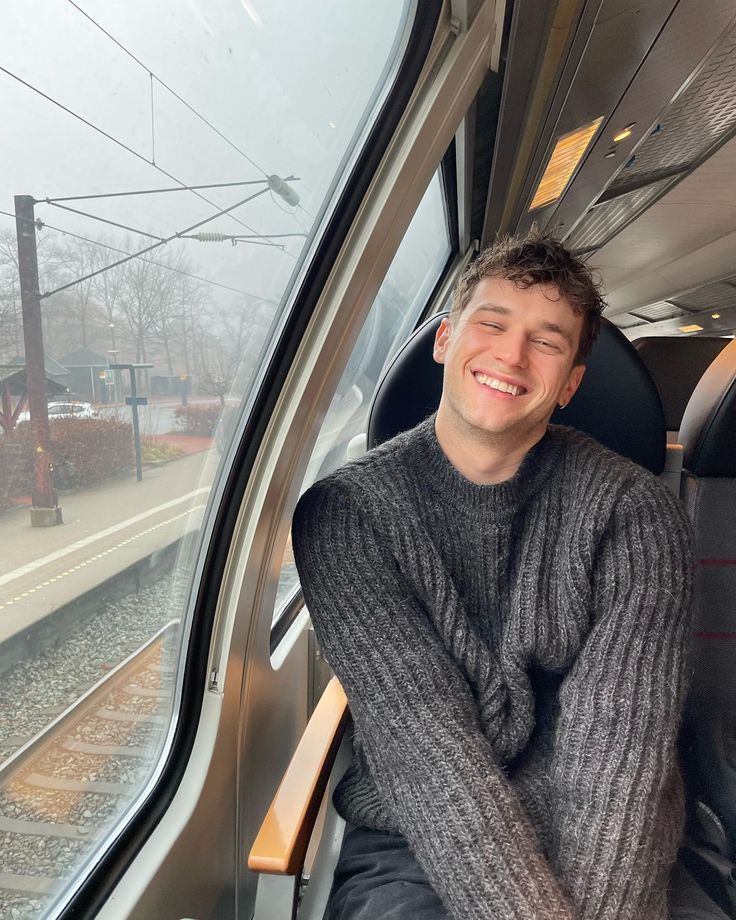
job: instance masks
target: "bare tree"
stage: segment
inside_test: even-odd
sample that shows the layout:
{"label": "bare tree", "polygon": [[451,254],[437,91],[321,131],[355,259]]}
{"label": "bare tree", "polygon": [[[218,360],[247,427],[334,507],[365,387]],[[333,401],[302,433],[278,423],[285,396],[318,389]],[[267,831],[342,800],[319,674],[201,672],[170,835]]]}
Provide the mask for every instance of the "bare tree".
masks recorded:
{"label": "bare tree", "polygon": [[[71,322],[76,328],[80,343],[85,348],[94,345],[103,337],[102,322],[103,316],[96,303],[96,277],[75,284],[59,295],[63,303],[63,312],[67,323]],[[64,268],[69,281],[80,279],[104,266],[106,258],[104,252],[96,242],[72,238],[68,238],[64,243],[62,249]]]}
{"label": "bare tree", "polygon": [[[128,342],[128,331],[121,305],[124,294],[126,279],[123,265],[106,270],[95,276],[92,282],[96,304],[104,327],[106,347],[105,351],[110,352],[113,362],[123,360]],[[103,244],[100,249],[105,259],[105,265],[111,262],[111,253],[104,249],[104,238],[100,238],[99,242]]]}
{"label": "bare tree", "polygon": [[204,315],[207,324],[201,323],[196,335],[197,351],[197,372],[200,388],[204,393],[217,397],[223,406],[228,393],[236,389],[238,397],[252,375],[262,349],[274,310],[274,305],[268,302],[250,299],[225,307],[213,308]]}
{"label": "bare tree", "polygon": [[[3,229],[0,233],[0,354],[7,359],[24,354],[21,296],[18,265],[17,240],[15,230]],[[44,232],[37,235],[37,247],[39,274],[39,287],[42,292],[52,289],[60,284],[65,270],[65,258],[60,246],[58,236],[50,232]],[[45,339],[49,338],[50,329],[53,325],[53,309],[49,300],[42,300],[42,310]]]}
{"label": "bare tree", "polygon": [[192,317],[201,315],[207,305],[207,299],[203,284],[193,277],[191,271],[192,267],[190,259],[181,251],[173,251],[165,266],[169,268],[165,296],[161,296],[157,332],[157,336],[165,356],[169,375],[184,371],[187,375],[191,373],[190,351],[191,345],[191,325]]}
{"label": "bare tree", "polygon": [[0,355],[7,361],[11,356],[22,354],[22,329],[20,297],[15,234],[4,229],[0,234]]}
{"label": "bare tree", "polygon": [[198,379],[200,390],[207,395],[216,396],[224,407],[226,395],[230,392],[238,368],[247,321],[245,308],[241,305],[240,309],[228,311],[222,308],[214,308],[199,316],[198,328],[195,335]]}

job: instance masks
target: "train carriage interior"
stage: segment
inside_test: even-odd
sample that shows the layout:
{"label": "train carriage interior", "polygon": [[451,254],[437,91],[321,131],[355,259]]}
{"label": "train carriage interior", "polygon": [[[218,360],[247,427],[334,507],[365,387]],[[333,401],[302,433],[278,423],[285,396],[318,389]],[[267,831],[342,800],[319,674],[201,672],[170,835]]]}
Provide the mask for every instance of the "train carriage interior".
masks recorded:
{"label": "train carriage interior", "polygon": [[[681,498],[695,527],[697,572],[691,689],[680,742],[689,806],[682,858],[703,892],[702,918],[736,917],[736,614],[736,8],[731,0],[353,0],[132,2],[116,10],[96,0],[9,0],[0,46],[0,84],[8,129],[2,142],[7,180],[0,210],[0,539],[6,564],[0,574],[0,785],[0,918],[88,918],[116,920],[320,920],[345,828],[329,798],[350,757],[349,703],[319,652],[293,560],[289,524],[299,496],[313,482],[435,411],[443,370],[431,360],[431,341],[464,266],[498,236],[538,228],[554,233],[600,274],[607,304],[603,329],[574,404],[552,421],[580,428],[655,473]],[[47,402],[64,391],[90,418],[53,418]]]}

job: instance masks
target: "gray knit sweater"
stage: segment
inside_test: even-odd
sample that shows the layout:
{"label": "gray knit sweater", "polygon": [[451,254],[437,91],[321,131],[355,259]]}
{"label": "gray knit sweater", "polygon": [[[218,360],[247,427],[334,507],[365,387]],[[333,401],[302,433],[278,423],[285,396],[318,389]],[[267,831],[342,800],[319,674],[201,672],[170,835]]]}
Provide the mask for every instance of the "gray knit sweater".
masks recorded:
{"label": "gray knit sweater", "polygon": [[323,653],[346,690],[355,726],[353,764],[335,794],[338,810],[353,823],[404,835],[454,920],[665,920],[666,884],[681,832],[683,798],[675,742],[685,687],[685,648],[692,589],[690,530],[677,500],[656,478],[576,431],[552,425],[511,480],[483,487],[467,481],[446,459],[429,420],[315,484],[300,500],[294,519],[293,542],[303,590]]}

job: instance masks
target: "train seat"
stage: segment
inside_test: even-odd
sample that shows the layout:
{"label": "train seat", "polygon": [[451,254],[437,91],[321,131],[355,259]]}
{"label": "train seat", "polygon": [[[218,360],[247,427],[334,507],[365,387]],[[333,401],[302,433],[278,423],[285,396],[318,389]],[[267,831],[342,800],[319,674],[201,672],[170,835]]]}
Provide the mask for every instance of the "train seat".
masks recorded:
{"label": "train seat", "polygon": [[649,372],[662,402],[668,442],[679,442],[678,434],[684,413],[693,391],[710,364],[716,359],[728,343],[728,339],[717,336],[690,336],[655,335],[633,340],[632,344]]}
{"label": "train seat", "polygon": [[662,402],[669,440],[678,441],[677,435],[687,404],[698,382],[707,368],[729,342],[726,338],[709,336],[651,336],[633,340],[632,344],[647,368],[658,391]]}
{"label": "train seat", "polygon": [[693,657],[693,682],[686,713],[683,735],[683,755],[691,802],[688,852],[689,867],[731,916],[736,914],[736,733],[736,514],[736,344],[733,340],[715,359],[696,386],[683,417],[680,432],[684,453],[683,497],[695,529],[697,567]]}

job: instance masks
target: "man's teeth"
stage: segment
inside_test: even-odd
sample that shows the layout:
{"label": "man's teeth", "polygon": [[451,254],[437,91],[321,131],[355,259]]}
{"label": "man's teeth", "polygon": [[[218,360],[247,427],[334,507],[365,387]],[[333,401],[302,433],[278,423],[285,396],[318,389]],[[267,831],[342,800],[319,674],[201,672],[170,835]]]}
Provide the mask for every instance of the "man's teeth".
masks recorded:
{"label": "man's teeth", "polygon": [[479,382],[492,388],[504,392],[512,394],[510,395],[518,396],[526,392],[525,388],[516,386],[486,375],[479,373],[475,375]]}

